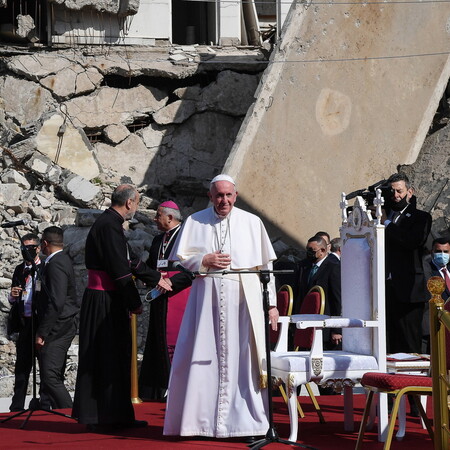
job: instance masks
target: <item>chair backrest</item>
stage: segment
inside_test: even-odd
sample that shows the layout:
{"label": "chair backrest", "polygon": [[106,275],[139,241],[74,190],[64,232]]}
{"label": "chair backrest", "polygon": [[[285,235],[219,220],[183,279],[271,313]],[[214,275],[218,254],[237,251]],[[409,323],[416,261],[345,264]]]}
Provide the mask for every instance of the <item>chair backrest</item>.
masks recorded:
{"label": "chair backrest", "polygon": [[277,293],[277,307],[280,316],[289,316],[292,314],[293,302],[293,290],[290,285],[284,284],[279,289]]}
{"label": "chair backrest", "polygon": [[[301,303],[299,314],[323,314],[325,307],[325,294],[323,288],[317,285],[311,288]],[[309,350],[312,346],[314,335],[314,328],[309,328],[307,329],[296,329],[294,336],[294,349]]]}
{"label": "chair backrest", "polygon": [[377,321],[378,327],[358,328],[347,328],[343,329],[342,347],[344,351],[366,355],[374,355],[378,362],[380,371],[386,371],[385,290],[384,243],[384,227],[381,223],[381,192],[378,192],[375,200],[376,208],[376,216],[372,218],[372,213],[366,209],[365,201],[360,197],[356,198],[352,210],[347,217],[347,202],[344,195],[341,204],[343,220],[340,230],[340,235],[342,240],[341,255],[341,282],[342,316],[370,321]]}
{"label": "chair backrest", "polygon": [[[280,316],[289,316],[292,314],[293,302],[293,291],[290,285],[284,284],[279,289],[277,293],[277,307]],[[270,328],[270,341],[272,346],[277,343],[279,334],[279,330],[275,331]],[[282,326],[280,323],[278,327]]]}

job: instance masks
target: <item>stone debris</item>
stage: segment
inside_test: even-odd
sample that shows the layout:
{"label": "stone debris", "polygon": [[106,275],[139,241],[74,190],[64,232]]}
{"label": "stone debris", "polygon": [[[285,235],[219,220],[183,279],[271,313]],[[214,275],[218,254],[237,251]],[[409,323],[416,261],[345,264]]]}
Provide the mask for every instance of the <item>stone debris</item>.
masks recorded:
{"label": "stone debris", "polygon": [[79,10],[92,8],[101,12],[106,12],[123,15],[132,15],[136,14],[139,8],[140,0],[128,0],[124,2],[120,0],[52,0],[52,2],[58,5],[64,5],[64,7],[70,10]]}
{"label": "stone debris", "polygon": [[[65,231],[65,248],[74,263],[79,300],[88,281],[84,261],[84,246],[89,227],[110,203],[111,192],[119,183],[135,183],[141,193],[140,209],[126,231],[131,249],[142,259],[146,260],[154,236],[159,233],[154,222],[155,209],[160,201],[171,197],[181,204],[184,217],[207,205],[205,194],[209,180],[221,170],[248,109],[254,101],[254,92],[268,60],[258,49],[245,49],[239,54],[248,56],[245,63],[226,60],[231,50],[194,45],[170,48],[86,48],[39,50],[29,54],[1,49],[0,63],[4,69],[0,76],[0,223],[25,219],[29,222],[18,228],[21,235],[30,232],[39,234],[50,225],[62,226]],[[5,320],[9,307],[7,299],[14,267],[21,261],[18,237],[12,228],[0,229],[0,361],[0,396],[8,396],[12,393],[15,346],[5,335]],[[146,304],[144,314],[138,318],[138,343],[142,352],[148,325],[148,308]],[[75,342],[69,356],[68,384],[74,387],[77,347]],[[98,2],[113,9],[114,0]],[[84,3],[67,1],[65,6],[74,5]]]}
{"label": "stone debris", "polygon": [[120,143],[130,135],[130,132],[126,126],[122,124],[113,124],[109,125],[103,129],[103,134],[107,142],[113,145],[116,145]]}
{"label": "stone debris", "polygon": [[36,36],[34,19],[30,15],[26,15],[18,14],[17,17],[17,27],[16,34],[21,37],[26,39],[32,42],[38,40]]}

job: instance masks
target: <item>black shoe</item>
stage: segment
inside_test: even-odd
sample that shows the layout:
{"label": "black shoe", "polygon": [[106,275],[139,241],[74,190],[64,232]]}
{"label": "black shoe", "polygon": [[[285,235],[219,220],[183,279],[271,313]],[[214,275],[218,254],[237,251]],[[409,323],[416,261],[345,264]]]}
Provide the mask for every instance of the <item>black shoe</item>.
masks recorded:
{"label": "black shoe", "polygon": [[148,426],[148,422],[143,420],[134,420],[134,421],[123,423],[119,423],[114,426],[116,428],[143,428]]}

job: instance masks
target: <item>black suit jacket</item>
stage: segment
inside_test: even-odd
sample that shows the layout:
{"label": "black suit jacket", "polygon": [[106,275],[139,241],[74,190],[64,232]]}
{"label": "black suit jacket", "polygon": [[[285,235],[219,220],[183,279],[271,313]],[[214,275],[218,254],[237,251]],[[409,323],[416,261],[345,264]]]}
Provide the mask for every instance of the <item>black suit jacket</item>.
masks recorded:
{"label": "black suit jacket", "polygon": [[[312,266],[311,262],[307,260],[303,260],[300,266],[300,284],[299,288],[300,294],[299,299],[294,306],[294,313],[297,314],[300,308],[301,302],[308,292],[311,287],[318,285],[323,288],[325,295],[325,309],[324,314],[332,316],[340,316],[342,312],[341,295],[341,281],[340,262],[333,258],[327,256],[323,261],[319,268],[310,281],[308,283],[309,274],[311,270]],[[330,333],[341,334],[341,329],[323,329],[324,342],[328,342],[330,338]]]}
{"label": "black suit jacket", "polygon": [[[442,277],[438,269],[431,260],[431,256],[427,255],[424,259],[424,265],[423,263],[424,271],[424,275],[426,282],[430,278],[434,276]],[[423,335],[430,335],[429,309],[429,302],[431,295],[427,289],[427,294],[422,326]],[[446,288],[442,295],[443,300],[446,301],[450,298],[450,291]],[[447,270],[450,271],[450,262],[447,266]]]}
{"label": "black suit jacket", "polygon": [[424,246],[431,228],[432,219],[429,213],[416,209],[415,204],[409,204],[396,221],[396,223],[392,222],[387,225],[385,231],[385,251],[386,273],[387,278],[391,277],[393,290],[398,301],[407,303],[424,302],[427,300],[425,280],[423,266],[423,260]]}
{"label": "black suit jacket", "polygon": [[[26,284],[26,280],[24,274],[25,262],[23,262],[17,266],[14,271],[12,279],[12,287],[16,287],[20,286],[20,287],[24,288]],[[18,305],[20,317],[24,315],[24,303],[22,300],[22,296],[20,294],[18,301]],[[36,271],[40,271],[42,266],[39,262],[36,267]],[[35,298],[36,300],[36,295],[37,294],[33,293],[33,302]]]}
{"label": "black suit jacket", "polygon": [[79,306],[76,295],[75,286],[75,279],[72,262],[68,256],[63,252],[59,252],[52,257],[48,263],[46,263],[42,269],[42,284],[37,303],[38,322],[37,335],[47,339],[57,334],[61,327],[62,321],[70,317],[75,317],[79,310]]}

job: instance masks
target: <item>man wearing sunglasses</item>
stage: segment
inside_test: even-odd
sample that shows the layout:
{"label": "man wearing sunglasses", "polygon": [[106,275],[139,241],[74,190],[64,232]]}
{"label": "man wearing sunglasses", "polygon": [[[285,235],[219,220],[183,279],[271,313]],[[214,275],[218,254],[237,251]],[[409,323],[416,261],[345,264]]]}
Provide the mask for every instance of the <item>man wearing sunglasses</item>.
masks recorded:
{"label": "man wearing sunglasses", "polygon": [[42,272],[42,288],[39,293],[37,306],[38,324],[35,341],[39,360],[42,390],[49,398],[51,407],[55,409],[71,408],[72,400],[64,384],[64,374],[68,349],[77,331],[79,306],[75,289],[75,279],[72,262],[68,255],[63,252],[63,230],[55,226],[50,226],[43,231],[41,242],[42,252],[47,256]]}

